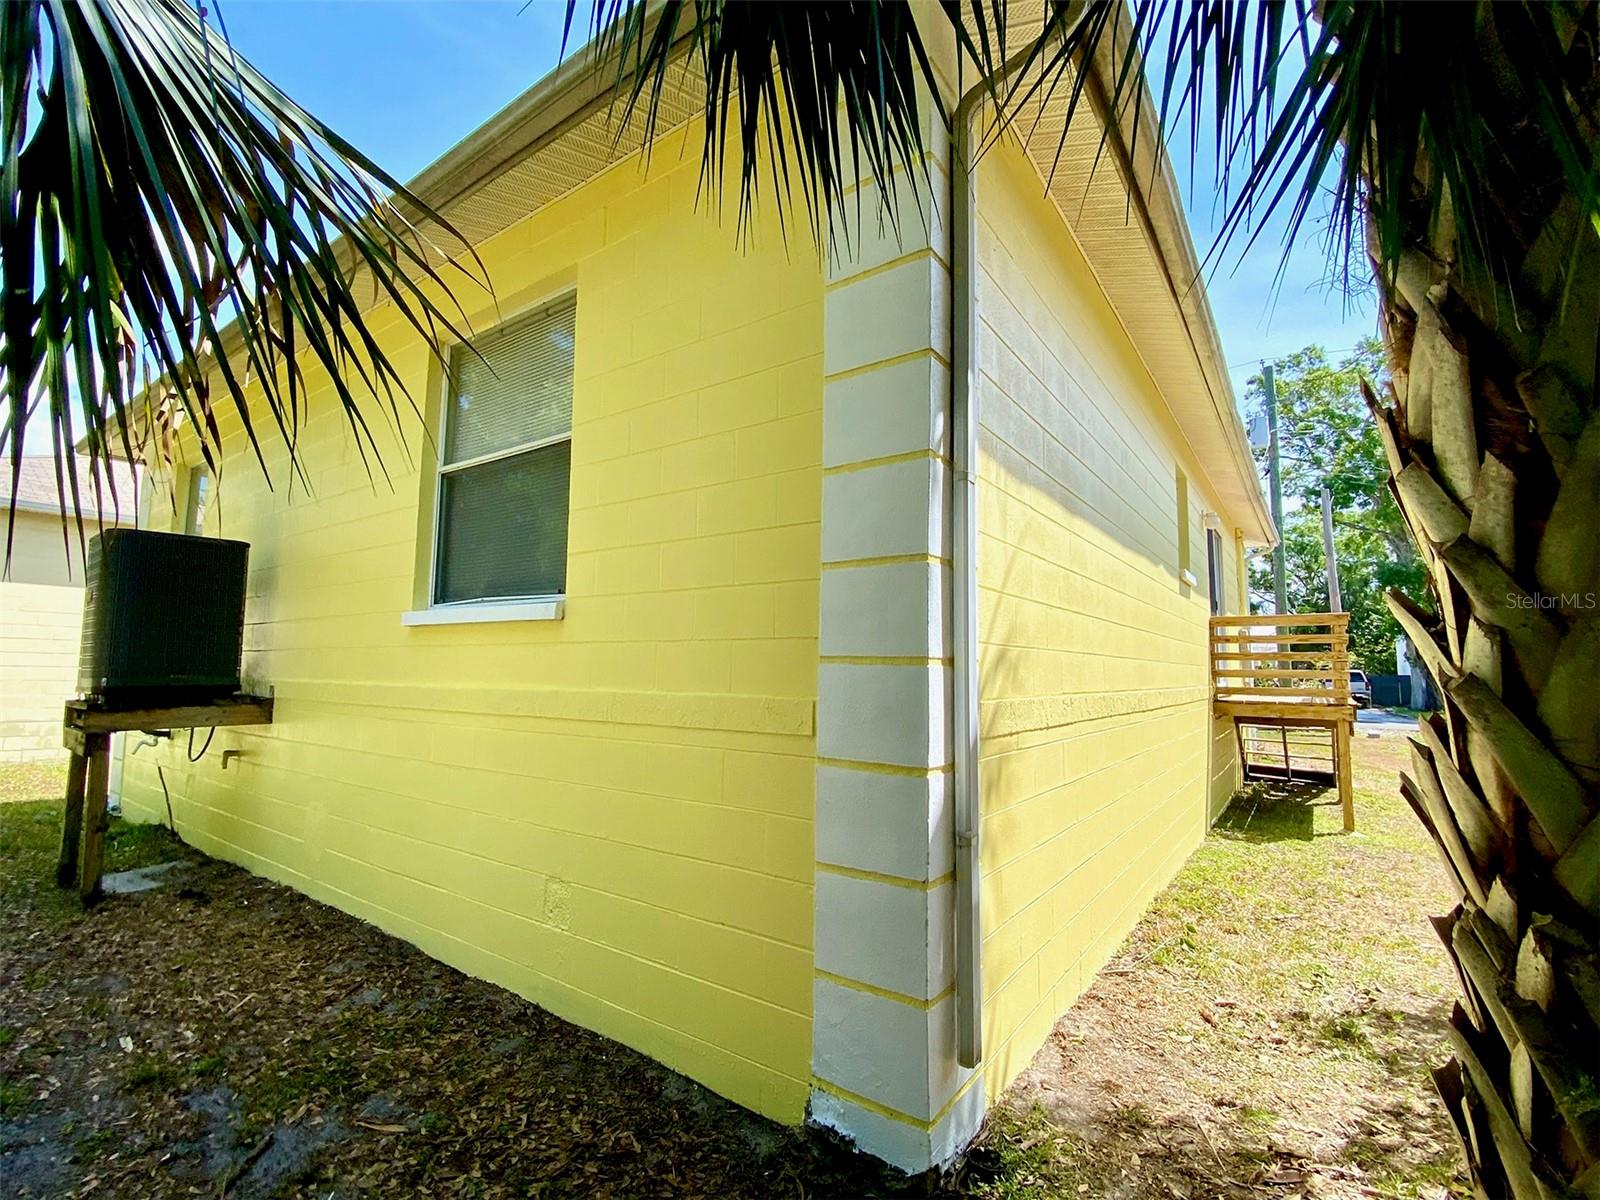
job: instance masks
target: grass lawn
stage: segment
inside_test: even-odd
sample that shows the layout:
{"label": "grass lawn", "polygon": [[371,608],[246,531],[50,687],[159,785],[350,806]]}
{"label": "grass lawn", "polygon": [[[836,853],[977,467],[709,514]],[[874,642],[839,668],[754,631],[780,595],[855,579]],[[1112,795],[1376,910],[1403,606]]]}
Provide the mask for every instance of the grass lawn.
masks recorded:
{"label": "grass lawn", "polygon": [[1372,736],[1360,726],[1354,746],[1358,834],[1346,837],[1333,791],[1256,784],[1237,799],[1090,990],[1068,1014],[992,1118],[981,1155],[993,1155],[1001,1175],[987,1192],[995,1197],[1064,1195],[1187,1197],[1439,1197],[1471,1194],[1457,1174],[1460,1156],[1425,1069],[1443,1058],[1443,1032],[1455,991],[1447,959],[1423,917],[1452,905],[1434,850],[1395,788],[1408,743],[1402,726]]}
{"label": "grass lawn", "polygon": [[47,1196],[757,1196],[968,1195],[987,1197],[1440,1197],[1454,1187],[1455,1153],[1423,1067],[1437,1055],[1451,984],[1423,917],[1448,906],[1431,850],[1393,789],[1403,736],[1358,740],[1358,836],[1344,838],[1329,796],[1245,794],[1001,1103],[968,1161],[942,1179],[906,1181],[822,1135],[780,1128],[743,1111],[643,1057],[448,968],[358,920],[191,851],[158,827],[112,826],[108,870],[184,858],[181,876],[160,890],[112,898],[88,915],[52,885],[60,771],[0,767],[0,1049],[0,1175],[9,1194]]}

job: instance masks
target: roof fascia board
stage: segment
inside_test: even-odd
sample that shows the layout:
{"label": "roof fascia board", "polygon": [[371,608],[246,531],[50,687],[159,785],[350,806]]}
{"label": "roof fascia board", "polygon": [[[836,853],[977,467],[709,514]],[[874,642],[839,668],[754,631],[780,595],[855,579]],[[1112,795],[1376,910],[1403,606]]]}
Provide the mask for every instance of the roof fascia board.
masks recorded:
{"label": "roof fascia board", "polygon": [[[407,189],[440,214],[533,153],[610,101],[617,88],[617,77],[598,56],[597,45],[592,39],[416,176]],[[642,37],[652,37],[662,17],[662,0],[652,0],[647,6]],[[684,9],[674,36],[675,45],[685,40],[692,25],[692,16]]]}
{"label": "roof fascia board", "polygon": [[1229,446],[1232,470],[1245,485],[1256,527],[1243,529],[1248,541],[1272,545],[1278,538],[1260,488],[1255,464],[1243,425],[1235,407],[1220,338],[1203,283],[1200,261],[1191,237],[1169,155],[1165,151],[1153,97],[1142,82],[1138,85],[1144,93],[1139,104],[1123,104],[1112,122],[1110,101],[1118,68],[1129,51],[1130,22],[1116,22],[1112,39],[1101,41],[1089,68],[1096,109],[1132,196],[1143,227],[1160,262],[1207,386],[1214,416]]}

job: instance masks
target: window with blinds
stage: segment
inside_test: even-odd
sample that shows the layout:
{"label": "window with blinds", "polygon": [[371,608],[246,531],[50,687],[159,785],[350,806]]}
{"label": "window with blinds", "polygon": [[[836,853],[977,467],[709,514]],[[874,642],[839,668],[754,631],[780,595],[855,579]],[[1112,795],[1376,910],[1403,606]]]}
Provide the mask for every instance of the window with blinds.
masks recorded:
{"label": "window with blinds", "polygon": [[452,352],[442,433],[433,599],[440,604],[564,595],[567,548],[576,301],[570,297],[478,338],[477,353],[462,345]]}

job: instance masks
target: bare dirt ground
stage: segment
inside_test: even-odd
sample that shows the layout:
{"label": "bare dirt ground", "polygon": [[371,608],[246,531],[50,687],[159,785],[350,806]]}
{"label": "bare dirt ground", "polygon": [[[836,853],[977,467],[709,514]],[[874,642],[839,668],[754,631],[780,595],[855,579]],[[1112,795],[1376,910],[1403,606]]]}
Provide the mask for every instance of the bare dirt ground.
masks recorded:
{"label": "bare dirt ground", "polygon": [[1421,915],[1446,911],[1451,903],[1431,846],[1394,788],[1406,746],[1406,727],[1374,731],[1362,726],[1355,743],[1358,834],[1344,836],[1332,790],[1259,785],[1237,798],[1213,833],[1089,991],[1065,1017],[993,1119],[978,1157],[992,1155],[1010,1180],[1030,1172],[1038,1182],[1019,1189],[997,1180],[992,1194],[1200,1198],[1444,1197],[1469,1192],[1457,1175],[1459,1153],[1425,1070],[1438,1059],[1454,989],[1447,960]]}
{"label": "bare dirt ground", "polygon": [[896,1194],[911,1184],[836,1142],[763,1121],[635,1052],[569,1024],[499,988],[468,978],[357,919],[184,847],[159,827],[115,825],[108,839],[108,871],[182,858],[181,877],[158,890],[109,898],[89,914],[49,884],[60,805],[52,802],[0,804],[0,1107],[0,1195],[67,1197],[351,1197],[740,1196]]}
{"label": "bare dirt ground", "polygon": [[1451,985],[1422,916],[1447,904],[1430,850],[1393,790],[1403,738],[1359,741],[1360,835],[1337,836],[1337,814],[1321,793],[1243,796],[1000,1106],[967,1162],[942,1177],[907,1181],[825,1137],[768,1124],[639,1055],[458,973],[351,917],[189,850],[159,828],[116,825],[107,843],[111,871],[182,858],[180,874],[159,890],[111,898],[88,915],[50,885],[61,773],[52,769],[1,770],[0,839],[0,1196],[752,1196],[971,1195],[989,1197],[1442,1197],[1453,1187],[1455,1153],[1422,1067],[1437,1052]]}

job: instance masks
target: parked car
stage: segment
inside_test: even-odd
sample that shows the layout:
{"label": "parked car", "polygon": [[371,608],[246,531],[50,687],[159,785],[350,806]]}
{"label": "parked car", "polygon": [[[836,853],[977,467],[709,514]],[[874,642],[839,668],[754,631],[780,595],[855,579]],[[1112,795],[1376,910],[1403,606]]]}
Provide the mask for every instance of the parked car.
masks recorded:
{"label": "parked car", "polygon": [[1358,708],[1365,708],[1370,706],[1372,699],[1372,691],[1370,682],[1365,672],[1359,669],[1351,669],[1350,674],[1350,694],[1352,700]]}

